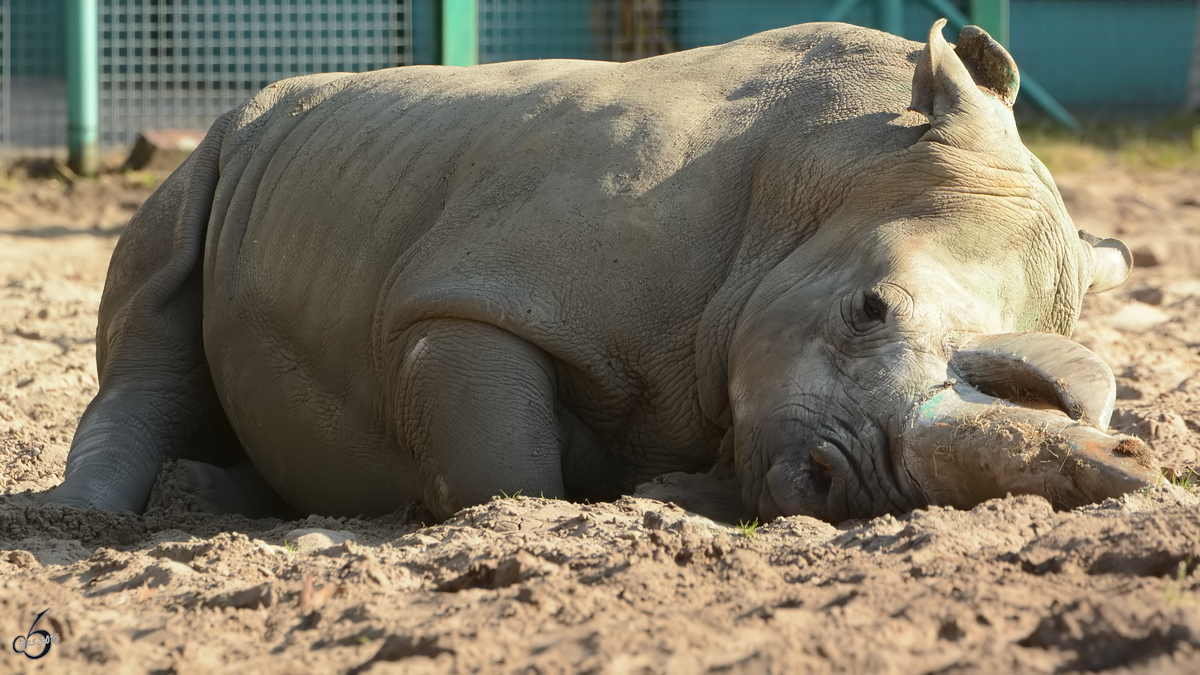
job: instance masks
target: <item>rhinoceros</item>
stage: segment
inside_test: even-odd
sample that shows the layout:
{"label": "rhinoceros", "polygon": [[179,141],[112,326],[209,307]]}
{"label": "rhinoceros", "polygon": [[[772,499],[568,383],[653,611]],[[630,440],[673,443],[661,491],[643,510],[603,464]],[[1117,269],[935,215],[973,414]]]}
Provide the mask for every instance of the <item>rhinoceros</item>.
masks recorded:
{"label": "rhinoceros", "polygon": [[1041,493],[1063,508],[1122,493],[1157,477],[1143,445],[1104,434],[1113,407],[1113,373],[1095,355],[1069,339],[1085,294],[1117,286],[1128,276],[1132,257],[1122,243],[1076,231],[1047,170],[1020,142],[1012,111],[1020,76],[1010,55],[982,29],[966,27],[952,47],[942,36],[943,20],[924,45],[865,28],[825,23],[773,30],[728,43],[621,64],[559,60],[315,75],[279,81],[215,122],[199,149],[136,211],[115,250],[100,308],[96,345],[100,389],[78,424],[62,484],[45,497],[52,503],[141,511],[167,460],[190,461],[189,484],[216,509],[253,509],[267,492],[303,513],[372,515],[420,501],[438,518],[503,493],[586,500],[612,499],[663,473],[729,470],[746,514],[765,519],[798,513],[838,522],[940,504],[967,507],[1010,492]]}

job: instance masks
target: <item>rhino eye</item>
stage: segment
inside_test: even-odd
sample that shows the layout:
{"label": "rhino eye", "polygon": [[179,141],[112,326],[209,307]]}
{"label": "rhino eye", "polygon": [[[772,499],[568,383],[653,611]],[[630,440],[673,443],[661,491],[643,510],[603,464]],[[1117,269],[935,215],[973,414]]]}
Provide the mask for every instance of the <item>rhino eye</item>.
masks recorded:
{"label": "rhino eye", "polygon": [[864,294],[861,314],[865,322],[881,322],[886,320],[888,312],[888,306],[885,300],[876,292],[871,291]]}

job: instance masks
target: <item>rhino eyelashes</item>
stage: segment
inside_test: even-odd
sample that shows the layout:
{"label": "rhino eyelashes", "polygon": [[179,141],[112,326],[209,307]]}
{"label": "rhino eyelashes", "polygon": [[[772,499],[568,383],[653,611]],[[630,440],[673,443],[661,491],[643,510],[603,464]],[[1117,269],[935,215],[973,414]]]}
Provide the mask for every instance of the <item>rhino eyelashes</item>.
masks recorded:
{"label": "rhino eyelashes", "polygon": [[890,309],[889,305],[880,294],[874,291],[869,291],[862,294],[860,299],[848,308],[848,319],[852,330],[859,335],[864,335],[880,327],[886,322]]}
{"label": "rhino eyelashes", "polygon": [[862,314],[865,319],[872,322],[881,322],[885,321],[888,313],[888,306],[886,302],[878,293],[872,291],[864,294],[862,306]]}

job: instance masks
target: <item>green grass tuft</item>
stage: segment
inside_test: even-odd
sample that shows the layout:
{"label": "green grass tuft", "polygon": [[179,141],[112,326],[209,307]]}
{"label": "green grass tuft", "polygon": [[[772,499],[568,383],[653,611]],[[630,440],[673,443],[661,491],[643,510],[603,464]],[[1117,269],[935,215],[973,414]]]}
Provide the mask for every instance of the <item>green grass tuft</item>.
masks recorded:
{"label": "green grass tuft", "polygon": [[1180,604],[1190,606],[1194,601],[1190,594],[1186,594],[1184,590],[1184,583],[1185,579],[1193,567],[1193,558],[1190,556],[1184,560],[1179,561],[1176,571],[1175,578],[1167,583],[1163,590],[1163,598],[1166,603],[1170,605]]}
{"label": "green grass tuft", "polygon": [[1186,472],[1175,474],[1169,477],[1171,484],[1181,488],[1190,493],[1194,492],[1196,488],[1194,480],[1195,473],[1189,468]]}
{"label": "green grass tuft", "polygon": [[755,519],[752,521],[740,521],[736,527],[743,535],[752,540],[757,538],[757,530],[759,526],[759,520]]}

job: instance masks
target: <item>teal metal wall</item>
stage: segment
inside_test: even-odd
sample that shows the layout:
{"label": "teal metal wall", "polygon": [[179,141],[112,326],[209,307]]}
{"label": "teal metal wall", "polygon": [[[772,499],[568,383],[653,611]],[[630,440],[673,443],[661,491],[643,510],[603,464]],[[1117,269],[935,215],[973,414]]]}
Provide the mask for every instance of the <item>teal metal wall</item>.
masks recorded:
{"label": "teal metal wall", "polygon": [[[680,41],[684,49],[723,43],[758,32],[789,25],[823,20],[835,3],[831,0],[679,0],[681,6]],[[923,6],[910,2],[904,7],[904,37],[923,40],[933,22],[938,18]],[[846,18],[847,22],[868,26],[874,24],[874,13],[869,3],[863,3]],[[965,7],[966,3],[954,3]]]}
{"label": "teal metal wall", "polygon": [[[1196,29],[1197,0],[1011,0],[1011,35],[1009,48],[1021,68],[1030,74],[1062,105],[1081,115],[1164,115],[1182,107]],[[619,0],[479,0],[480,62],[534,58],[609,58],[597,25],[597,7],[617,5]],[[661,6],[671,41],[680,49],[718,44],[777,27],[824,19],[834,0],[663,0]],[[905,2],[903,37],[922,41],[938,15],[917,2]],[[876,22],[870,3],[864,3],[846,19],[863,26]],[[957,0],[953,3],[967,13],[968,0]]]}
{"label": "teal metal wall", "polygon": [[[1062,104],[1081,115],[1157,115],[1173,113],[1182,106],[1196,32],[1197,0],[1011,0],[1011,38],[1008,47],[1021,68],[1028,71]],[[679,42],[683,48],[717,44],[774,27],[822,19],[834,2],[827,0],[680,0]],[[905,7],[903,37],[922,41],[936,16],[923,6],[909,1]],[[847,20],[862,25],[871,25],[875,19],[870,8],[863,4]],[[968,2],[955,2],[966,12]]]}
{"label": "teal metal wall", "polygon": [[3,34],[11,41],[5,54],[11,75],[37,77],[65,77],[65,63],[62,37],[65,25],[63,7],[63,0],[0,0],[5,10],[2,14],[9,24]]}
{"label": "teal metal wall", "polygon": [[1036,73],[1037,80],[1063,104],[1084,114],[1111,113],[1139,115],[1152,115],[1172,112],[1182,107],[1195,37],[1197,3],[1193,0],[1011,0],[1011,51],[1019,66]]}
{"label": "teal metal wall", "polygon": [[12,143],[18,139],[26,146],[65,145],[67,132],[67,94],[65,76],[64,0],[0,0],[0,146]]}

